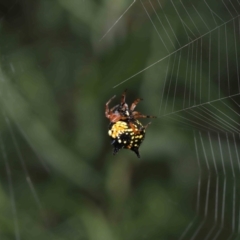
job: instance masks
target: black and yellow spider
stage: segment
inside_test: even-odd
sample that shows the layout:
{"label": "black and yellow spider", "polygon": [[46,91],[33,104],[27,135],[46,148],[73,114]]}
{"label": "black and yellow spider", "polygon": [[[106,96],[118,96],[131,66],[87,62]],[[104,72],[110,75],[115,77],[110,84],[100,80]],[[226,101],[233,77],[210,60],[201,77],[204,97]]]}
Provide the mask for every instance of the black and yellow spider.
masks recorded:
{"label": "black and yellow spider", "polygon": [[124,148],[129,149],[135,152],[140,159],[140,155],[138,150],[145,137],[145,131],[147,127],[150,123],[144,126],[136,119],[141,118],[157,118],[154,116],[144,115],[139,112],[135,111],[134,110],[136,106],[142,99],[139,98],[134,101],[129,109],[128,105],[125,101],[126,97],[126,89],[122,95],[120,104],[117,105],[110,109],[109,110],[109,105],[111,101],[116,97],[114,96],[106,103],[105,110],[105,115],[110,121],[108,133],[112,141],[111,145],[112,144],[114,148],[113,152],[114,156],[120,149]]}

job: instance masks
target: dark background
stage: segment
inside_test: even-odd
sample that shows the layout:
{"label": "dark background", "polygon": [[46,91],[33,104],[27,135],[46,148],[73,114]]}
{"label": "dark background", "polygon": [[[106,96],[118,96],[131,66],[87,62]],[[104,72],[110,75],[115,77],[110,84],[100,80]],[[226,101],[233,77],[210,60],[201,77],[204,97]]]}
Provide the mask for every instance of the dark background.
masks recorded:
{"label": "dark background", "polygon": [[[116,1],[61,0],[57,1],[1,0],[0,5],[0,197],[0,239],[40,239],[123,240],[196,239],[236,239],[239,222],[238,150],[239,108],[232,100],[238,103],[239,83],[239,1],[207,1],[208,7],[204,1],[169,1],[136,1],[106,36],[102,37],[132,2],[124,0]],[[118,95],[112,104],[118,104],[122,92],[128,88],[127,102],[131,103],[137,97],[143,98],[137,109],[143,113],[157,116],[147,130],[146,138],[140,149],[140,159],[131,151],[121,150],[116,156],[112,156],[112,148],[107,132],[109,122],[104,115],[105,103],[114,95]],[[141,71],[157,61],[153,67]],[[190,228],[182,235],[190,223]],[[146,125],[149,120],[142,120]],[[208,102],[214,104],[204,106]],[[229,110],[225,104],[235,111]]]}

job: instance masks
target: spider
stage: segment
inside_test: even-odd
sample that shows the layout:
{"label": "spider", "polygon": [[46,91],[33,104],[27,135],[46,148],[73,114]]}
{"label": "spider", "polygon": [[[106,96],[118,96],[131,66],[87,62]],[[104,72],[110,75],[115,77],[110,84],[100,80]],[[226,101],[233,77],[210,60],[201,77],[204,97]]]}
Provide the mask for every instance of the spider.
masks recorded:
{"label": "spider", "polygon": [[105,108],[105,115],[110,121],[108,130],[108,134],[112,140],[111,144],[114,146],[113,153],[114,156],[120,149],[124,148],[129,149],[135,152],[138,158],[140,159],[139,148],[143,141],[145,137],[145,131],[148,126],[151,122],[144,126],[136,119],[141,118],[157,118],[154,116],[144,115],[139,112],[135,111],[134,110],[137,105],[142,99],[138,98],[133,102],[129,108],[127,103],[125,102],[126,98],[126,89],[122,95],[120,104],[117,105],[110,109],[109,110],[109,105],[112,100],[117,96],[115,95],[106,103]]}

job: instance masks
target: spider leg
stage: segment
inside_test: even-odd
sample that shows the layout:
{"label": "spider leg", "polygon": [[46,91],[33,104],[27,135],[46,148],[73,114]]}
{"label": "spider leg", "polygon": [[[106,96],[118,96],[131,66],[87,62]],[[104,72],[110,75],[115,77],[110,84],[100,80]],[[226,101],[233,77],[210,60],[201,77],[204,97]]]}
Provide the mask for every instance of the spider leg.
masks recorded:
{"label": "spider leg", "polygon": [[131,111],[133,111],[137,105],[141,100],[144,100],[140,98],[139,98],[135,100],[132,104],[130,108]]}
{"label": "spider leg", "polygon": [[[130,122],[129,124],[132,129],[135,135],[136,134],[141,134],[141,130],[136,129],[136,128],[133,123]],[[143,127],[142,129],[145,129],[152,123],[150,122],[144,126]]]}
{"label": "spider leg", "polygon": [[123,93],[121,97],[121,107],[120,108],[122,112],[124,112],[128,117],[130,115],[128,105],[126,102],[126,95],[127,89],[125,89],[125,91]]}
{"label": "spider leg", "polygon": [[126,96],[127,89],[126,88],[121,97],[121,105],[124,105],[125,104]]}
{"label": "spider leg", "polygon": [[110,113],[108,118],[110,119],[110,122],[114,123],[121,120],[125,120],[129,118],[128,117],[122,116],[118,114]]}
{"label": "spider leg", "polygon": [[109,105],[112,100],[117,96],[115,95],[110,99],[109,100],[106,104],[105,107],[105,115],[108,119],[111,112],[111,110],[109,110]]}
{"label": "spider leg", "polygon": [[142,132],[136,128],[133,123],[129,122],[129,124],[135,135],[136,134],[140,134]]}
{"label": "spider leg", "polygon": [[118,108],[119,106],[119,104],[110,109],[110,112],[112,112]]}
{"label": "spider leg", "polygon": [[152,123],[150,122],[144,126],[144,130],[145,129]]}
{"label": "spider leg", "polygon": [[156,118],[156,116],[146,115],[140,113],[140,112],[135,111],[133,112],[132,113],[132,114],[134,118],[134,119],[141,118]]}

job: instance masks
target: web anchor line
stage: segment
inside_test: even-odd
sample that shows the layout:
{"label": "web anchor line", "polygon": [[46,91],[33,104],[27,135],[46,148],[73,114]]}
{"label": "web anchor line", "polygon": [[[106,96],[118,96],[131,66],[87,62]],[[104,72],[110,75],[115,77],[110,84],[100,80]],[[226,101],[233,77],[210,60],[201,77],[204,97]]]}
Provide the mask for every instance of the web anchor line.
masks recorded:
{"label": "web anchor line", "polygon": [[133,1],[130,5],[123,13],[114,23],[107,31],[100,39],[99,42],[103,40],[105,37],[114,27],[119,21],[126,13],[133,5],[136,1],[137,0],[133,0]]}

